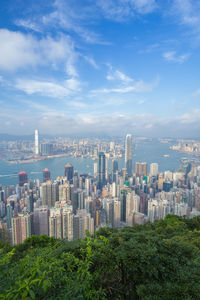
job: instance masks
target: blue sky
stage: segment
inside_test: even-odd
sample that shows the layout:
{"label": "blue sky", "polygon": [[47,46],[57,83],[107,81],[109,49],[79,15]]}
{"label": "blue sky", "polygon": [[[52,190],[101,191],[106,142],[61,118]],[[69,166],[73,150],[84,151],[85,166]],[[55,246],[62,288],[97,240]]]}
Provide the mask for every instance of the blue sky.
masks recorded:
{"label": "blue sky", "polygon": [[92,134],[123,135],[128,132],[138,135],[158,137],[200,137],[200,5],[200,1],[194,0],[95,0],[45,0],[41,1],[23,0],[1,0],[0,13],[0,124],[0,132],[15,134],[31,134],[37,128],[44,134],[64,134],[85,135]]}

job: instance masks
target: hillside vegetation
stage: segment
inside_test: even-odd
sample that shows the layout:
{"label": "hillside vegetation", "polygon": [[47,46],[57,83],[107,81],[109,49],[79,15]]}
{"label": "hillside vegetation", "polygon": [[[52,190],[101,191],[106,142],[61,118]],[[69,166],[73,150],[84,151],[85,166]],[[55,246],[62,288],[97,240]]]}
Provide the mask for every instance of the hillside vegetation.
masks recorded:
{"label": "hillside vegetation", "polygon": [[1,241],[0,246],[0,299],[94,299],[143,299],[147,300],[180,299],[200,299],[200,217],[189,219],[168,215],[166,219],[158,221],[153,224],[139,225],[132,227],[126,227],[120,230],[108,228],[102,228],[92,236],[88,236],[83,240],[70,242],[63,240],[58,240],[44,236],[39,237],[33,236],[20,245],[11,248],[6,242]]}

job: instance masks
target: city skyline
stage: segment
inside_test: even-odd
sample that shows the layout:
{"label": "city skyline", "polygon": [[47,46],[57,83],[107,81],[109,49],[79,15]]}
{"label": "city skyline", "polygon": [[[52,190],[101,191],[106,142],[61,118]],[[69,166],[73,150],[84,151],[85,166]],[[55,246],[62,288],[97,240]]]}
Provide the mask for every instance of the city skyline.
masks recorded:
{"label": "city skyline", "polygon": [[104,1],[67,1],[61,0],[45,1],[41,4],[31,0],[25,2],[11,0],[1,3],[0,34],[1,43],[0,56],[0,109],[1,133],[16,134],[30,134],[37,128],[41,134],[47,134],[124,135],[129,132],[135,135],[158,137],[199,137],[200,122],[200,89],[198,74],[200,22],[198,17],[200,10],[199,4],[193,0],[178,0],[168,1],[150,0]]}

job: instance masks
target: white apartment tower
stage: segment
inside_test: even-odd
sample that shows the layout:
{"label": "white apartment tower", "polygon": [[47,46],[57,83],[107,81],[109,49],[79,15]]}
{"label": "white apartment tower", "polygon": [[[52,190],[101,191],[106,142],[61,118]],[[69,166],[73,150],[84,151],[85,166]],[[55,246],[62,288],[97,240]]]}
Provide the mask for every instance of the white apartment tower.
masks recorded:
{"label": "white apartment tower", "polygon": [[39,131],[37,130],[35,130],[35,155],[39,155]]}
{"label": "white apartment tower", "polygon": [[159,172],[158,169],[158,164],[156,163],[151,163],[150,166],[150,175],[153,176],[157,176]]}
{"label": "white apartment tower", "polygon": [[130,178],[132,175],[132,165],[133,149],[133,145],[132,136],[131,134],[127,134],[126,136],[125,145],[125,168],[127,169],[127,173]]}

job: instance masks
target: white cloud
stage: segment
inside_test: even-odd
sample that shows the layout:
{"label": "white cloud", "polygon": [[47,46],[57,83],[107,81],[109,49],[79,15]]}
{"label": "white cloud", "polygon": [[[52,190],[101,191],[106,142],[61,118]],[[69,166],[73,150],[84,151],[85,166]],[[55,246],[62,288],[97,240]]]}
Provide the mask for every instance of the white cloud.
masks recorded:
{"label": "white cloud", "polygon": [[137,14],[147,14],[153,12],[157,6],[155,1],[153,0],[125,0],[127,1],[121,0],[97,0],[96,3],[101,9],[105,17],[117,21],[126,21],[128,17],[132,17],[136,15]]}
{"label": "white cloud", "polygon": [[93,58],[89,56],[83,56],[84,59],[92,66],[96,69],[99,69],[99,67]]}
{"label": "white cloud", "polygon": [[113,70],[113,68],[111,68],[111,69],[106,78],[108,79],[106,80],[118,80],[124,83],[128,83],[133,81],[132,79],[123,73],[118,70]]}
{"label": "white cloud", "polygon": [[189,112],[174,118],[163,118],[150,114],[140,114],[128,113],[124,114],[120,113],[112,113],[102,114],[97,111],[89,113],[83,113],[80,106],[79,114],[73,114],[69,112],[68,108],[58,107],[58,109],[48,109],[36,112],[34,110],[30,110],[25,113],[20,109],[17,111],[16,109],[0,112],[1,130],[8,133],[17,134],[21,130],[20,123],[24,122],[23,133],[29,134],[34,131],[35,128],[39,128],[42,133],[56,134],[85,135],[93,134],[94,135],[115,135],[120,136],[130,131],[137,135],[148,135],[152,137],[164,136],[179,137],[199,137],[200,123],[200,110],[198,109]]}
{"label": "white cloud", "polygon": [[25,34],[18,32],[10,31],[6,29],[1,29],[0,32],[1,47],[0,48],[0,69],[8,71],[15,71],[19,69],[36,66],[49,66],[49,65],[53,67],[61,63],[65,65],[65,69],[68,75],[73,76],[77,76],[77,72],[75,68],[76,54],[73,43],[69,37],[65,35],[63,35],[55,39],[48,37],[40,39],[40,40],[30,34]]}
{"label": "white cloud", "polygon": [[29,20],[25,20],[21,19],[19,20],[18,20],[15,22],[17,26],[22,27],[26,28],[24,29],[29,29],[33,31],[40,32],[41,32],[41,30],[37,23],[32,21],[32,22]]}
{"label": "white cloud", "polygon": [[[139,92],[145,92],[152,91],[154,87],[155,87],[158,85],[159,79],[158,77],[154,82],[148,83],[147,83],[142,80],[135,81],[133,80],[132,84],[124,84],[124,81],[123,84],[119,87],[109,88],[105,88],[101,89],[93,90],[90,92],[91,94],[104,93],[120,93]],[[129,81],[127,82],[126,80],[126,83],[129,83]]]}
{"label": "white cloud", "polygon": [[185,113],[177,119],[183,124],[192,124],[197,123],[199,122],[200,124],[200,109],[194,109],[187,113]]}
{"label": "white cloud", "polygon": [[193,31],[195,33],[200,33],[200,17],[199,19],[200,12],[200,8],[199,1],[193,0],[175,0],[173,1],[172,14],[175,15],[177,18],[178,16],[178,21],[182,24],[189,26]]}
{"label": "white cloud", "polygon": [[176,51],[167,51],[169,52],[164,52],[163,54],[163,58],[167,61],[171,62],[175,62],[181,64],[183,63],[189,58],[190,54],[188,53],[183,54],[179,55],[178,56]]}
{"label": "white cloud", "polygon": [[62,85],[51,81],[41,81],[33,80],[19,79],[16,81],[15,88],[16,88],[24,92],[29,95],[35,94],[39,94],[43,96],[58,98],[63,98],[72,94],[76,93],[81,90],[80,89],[80,83],[78,80],[71,78],[71,79],[64,81]]}
{"label": "white cloud", "polygon": [[94,6],[90,5],[90,6],[85,5],[83,6],[79,5],[75,6],[74,5],[73,1],[56,0],[54,3],[54,10],[52,13],[45,15],[41,18],[41,26],[45,26],[58,27],[69,31],[74,32],[82,38],[84,42],[95,44],[93,43],[102,44],[111,44],[106,42],[102,41],[100,35],[91,30],[87,29],[84,21],[87,20],[89,25],[91,19],[95,19],[96,17]]}

